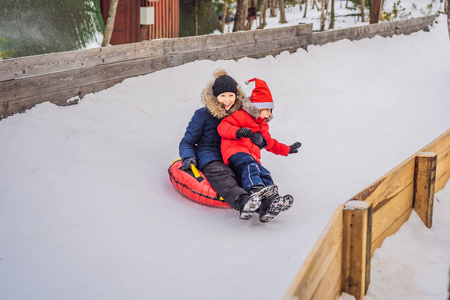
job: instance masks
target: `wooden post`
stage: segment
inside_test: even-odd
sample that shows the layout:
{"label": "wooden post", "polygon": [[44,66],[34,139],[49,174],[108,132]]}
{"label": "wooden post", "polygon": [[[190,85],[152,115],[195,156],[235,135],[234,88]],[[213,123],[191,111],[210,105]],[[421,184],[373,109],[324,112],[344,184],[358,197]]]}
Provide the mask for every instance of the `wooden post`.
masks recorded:
{"label": "wooden post", "polygon": [[416,157],[415,165],[414,196],[413,205],[414,209],[427,227],[431,228],[432,224],[434,196],[435,188],[436,167],[437,159],[437,154],[429,152],[421,152]]}
{"label": "wooden post", "polygon": [[372,0],[372,4],[370,18],[370,24],[373,24],[378,23],[381,9],[381,0]]}
{"label": "wooden post", "polygon": [[344,208],[343,251],[342,280],[342,291],[353,295],[357,300],[361,300],[366,293],[370,280],[371,237],[372,229],[372,204],[364,201],[352,200],[345,204]]}

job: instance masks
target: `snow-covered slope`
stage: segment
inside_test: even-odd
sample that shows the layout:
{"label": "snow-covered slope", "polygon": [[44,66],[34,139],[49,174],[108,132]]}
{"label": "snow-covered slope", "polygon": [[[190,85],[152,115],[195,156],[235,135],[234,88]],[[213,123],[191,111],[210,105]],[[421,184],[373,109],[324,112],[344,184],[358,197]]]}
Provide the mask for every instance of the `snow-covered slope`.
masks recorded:
{"label": "snow-covered slope", "polygon": [[[450,107],[448,83],[450,76],[450,49],[445,19],[439,17],[439,22],[431,31],[390,38],[377,37],[356,42],[344,41],[261,59],[244,58],[238,61],[200,61],[127,80],[107,90],[86,96],[78,105],[63,108],[44,103],[24,113],[0,121],[0,292],[2,299],[281,299],[334,210],[345,201],[441,134],[450,127]],[[246,222],[239,220],[236,211],[201,206],[181,196],[170,184],[166,168],[178,157],[178,144],[194,111],[201,106],[200,93],[218,68],[225,68],[250,94],[251,88],[242,84],[249,78],[257,77],[265,80],[271,89],[275,104],[274,118],[270,125],[272,136],[285,143],[303,142],[299,153],[285,158],[264,152],[262,162],[271,172],[282,193],[292,193],[297,201],[292,208],[267,224],[260,224],[256,218]]]}

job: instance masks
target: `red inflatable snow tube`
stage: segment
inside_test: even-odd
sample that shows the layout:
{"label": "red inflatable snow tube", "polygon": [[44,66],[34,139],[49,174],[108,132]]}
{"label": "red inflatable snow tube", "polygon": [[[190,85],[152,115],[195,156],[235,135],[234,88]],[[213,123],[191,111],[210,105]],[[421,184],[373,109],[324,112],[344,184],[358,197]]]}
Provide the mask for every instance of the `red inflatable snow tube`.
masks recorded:
{"label": "red inflatable snow tube", "polygon": [[210,185],[203,174],[194,167],[190,170],[184,172],[181,167],[182,163],[180,159],[171,164],[168,171],[171,183],[183,195],[196,202],[209,206],[221,208],[231,208],[217,193]]}

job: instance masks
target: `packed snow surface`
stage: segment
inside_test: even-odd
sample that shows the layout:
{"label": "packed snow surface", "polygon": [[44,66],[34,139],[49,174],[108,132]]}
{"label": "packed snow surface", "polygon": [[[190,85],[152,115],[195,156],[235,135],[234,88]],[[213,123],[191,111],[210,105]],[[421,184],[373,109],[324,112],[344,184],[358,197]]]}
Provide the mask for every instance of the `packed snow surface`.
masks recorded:
{"label": "packed snow surface", "polygon": [[[28,111],[2,120],[0,125],[0,295],[4,300],[75,299],[281,299],[290,285],[329,219],[337,207],[450,128],[450,107],[448,83],[450,76],[450,47],[445,18],[441,17],[430,31],[385,38],[378,37],[353,42],[348,40],[258,59],[243,58],[237,61],[199,61],[126,80],[112,88],[87,96],[75,106],[63,107],[43,103]],[[218,68],[223,68],[239,82],[248,95],[253,87],[244,85],[245,80],[256,77],[267,81],[274,98],[274,119],[270,122],[272,136],[285,144],[301,141],[300,153],[284,157],[264,152],[262,162],[271,172],[282,193],[291,193],[295,199],[294,206],[268,224],[261,224],[256,217],[246,222],[239,219],[236,211],[202,206],[182,196],[170,184],[167,169],[178,156],[178,144],[193,113],[201,106],[200,94]],[[447,188],[436,197],[434,228],[425,229],[414,212],[397,237],[392,237],[374,254],[371,285],[367,299],[445,299],[448,283],[450,220],[450,192]],[[396,278],[401,276],[402,284],[394,284]]]}

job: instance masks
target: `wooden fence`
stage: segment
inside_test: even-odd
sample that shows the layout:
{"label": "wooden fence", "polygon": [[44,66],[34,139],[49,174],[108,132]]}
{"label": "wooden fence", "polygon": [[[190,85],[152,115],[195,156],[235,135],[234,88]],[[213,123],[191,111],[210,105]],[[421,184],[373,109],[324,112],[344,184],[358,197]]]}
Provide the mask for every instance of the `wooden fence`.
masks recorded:
{"label": "wooden fence", "polygon": [[432,224],[434,193],[444,188],[450,177],[450,128],[434,141],[406,160],[345,203],[339,206],[316,243],[283,299],[337,299],[342,292],[346,292],[352,295],[357,299],[362,299],[366,292],[370,281],[370,260],[374,250],[380,246],[386,237],[396,232],[408,219],[414,208],[426,226],[430,228]]}
{"label": "wooden fence", "polygon": [[150,41],[92,49],[33,56],[0,61],[0,119],[26,110],[39,103],[48,101],[60,105],[74,104],[86,94],[99,91],[111,87],[127,78],[151,73],[163,69],[202,59],[216,60],[235,59],[246,57],[260,57],[277,54],[283,51],[294,51],[312,44],[318,45],[343,39],[356,40],[377,35],[390,36],[397,34],[407,34],[420,30],[427,30],[437,16],[420,18],[388,23],[381,23],[317,33],[312,33],[312,24],[303,24],[285,27],[232,33]]}

